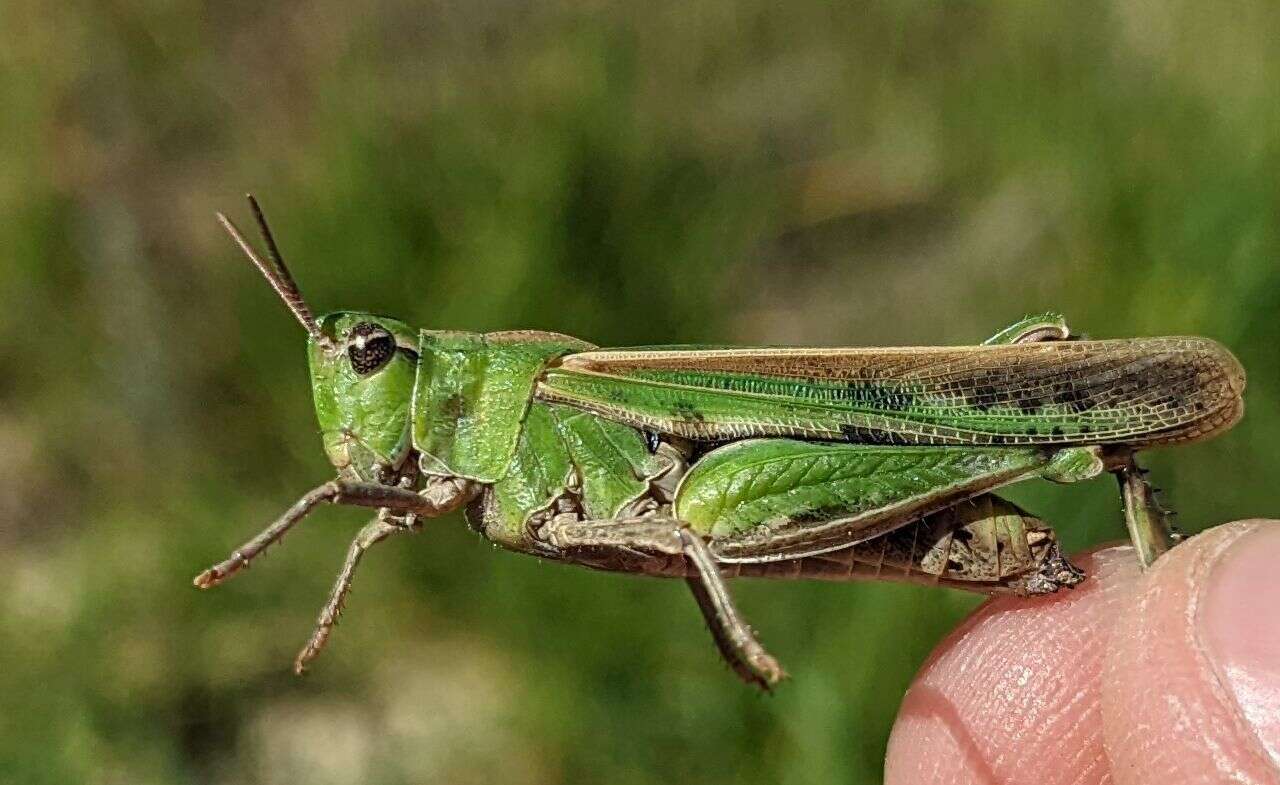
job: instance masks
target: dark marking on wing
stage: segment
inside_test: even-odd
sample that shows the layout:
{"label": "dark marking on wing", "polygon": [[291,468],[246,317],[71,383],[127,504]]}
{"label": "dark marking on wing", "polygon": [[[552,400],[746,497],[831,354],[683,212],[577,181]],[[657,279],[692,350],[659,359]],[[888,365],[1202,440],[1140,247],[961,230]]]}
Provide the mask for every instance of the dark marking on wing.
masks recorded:
{"label": "dark marking on wing", "polygon": [[705,422],[706,418],[696,404],[688,401],[678,401],[674,404],[673,411],[673,415],[682,421],[692,423],[698,423]]}
{"label": "dark marking on wing", "polygon": [[884,445],[905,444],[910,443],[899,435],[889,431],[850,425],[842,425],[839,430],[848,442],[875,445]]}

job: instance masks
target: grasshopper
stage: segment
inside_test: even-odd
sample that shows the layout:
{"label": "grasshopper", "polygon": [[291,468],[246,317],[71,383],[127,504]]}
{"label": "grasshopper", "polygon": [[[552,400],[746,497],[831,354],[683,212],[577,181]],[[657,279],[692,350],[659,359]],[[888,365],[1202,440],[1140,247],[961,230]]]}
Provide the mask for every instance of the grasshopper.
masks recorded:
{"label": "grasshopper", "polygon": [[829,580],[876,579],[907,580],[986,593],[1045,594],[1076,585],[1086,576],[1062,555],[1052,528],[991,491],[1030,478],[1070,484],[1110,472],[1118,477],[1128,531],[1144,566],[1177,540],[1133,456],[1139,449],[1204,440],[1229,428],[1243,415],[1244,372],[1229,350],[1203,337],[1080,340],[1055,313],[1022,320],[976,346],[884,348],[757,348],[661,347],[604,350],[571,336],[532,330],[481,334],[418,329],[393,318],[343,310],[315,318],[299,292],[256,200],[248,199],[268,254],[261,256],[223,213],[217,218],[305,328],[315,410],[335,477],[308,492],[265,530],[194,580],[208,589],[232,577],[322,503],[369,507],[377,512],[355,537],[313,633],[294,663],[299,674],[324,647],[343,608],[357,565],[371,546],[461,507],[477,533],[512,551],[603,570],[685,579],[724,659],[747,682],[768,690],[787,675],[742,618],[724,579],[736,576]]}

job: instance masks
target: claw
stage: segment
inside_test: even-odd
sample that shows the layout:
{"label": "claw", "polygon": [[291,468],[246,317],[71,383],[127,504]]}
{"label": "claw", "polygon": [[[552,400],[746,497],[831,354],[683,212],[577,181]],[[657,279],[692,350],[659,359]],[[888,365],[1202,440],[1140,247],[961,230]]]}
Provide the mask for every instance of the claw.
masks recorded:
{"label": "claw", "polygon": [[747,663],[754,677],[753,681],[767,691],[771,691],[773,687],[790,676],[777,660],[765,652],[761,651],[756,653],[748,658]]}

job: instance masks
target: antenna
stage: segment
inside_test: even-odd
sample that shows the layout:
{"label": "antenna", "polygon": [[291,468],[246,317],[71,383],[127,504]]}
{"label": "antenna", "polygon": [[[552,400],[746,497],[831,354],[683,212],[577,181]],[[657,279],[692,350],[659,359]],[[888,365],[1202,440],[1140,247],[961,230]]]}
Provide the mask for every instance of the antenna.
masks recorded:
{"label": "antenna", "polygon": [[270,263],[259,256],[232,221],[221,212],[217,213],[218,220],[245,254],[258,269],[313,339],[326,345],[330,342],[321,332],[319,326],[301,294],[281,255],[259,204],[252,194],[247,194],[248,201],[268,251]]}

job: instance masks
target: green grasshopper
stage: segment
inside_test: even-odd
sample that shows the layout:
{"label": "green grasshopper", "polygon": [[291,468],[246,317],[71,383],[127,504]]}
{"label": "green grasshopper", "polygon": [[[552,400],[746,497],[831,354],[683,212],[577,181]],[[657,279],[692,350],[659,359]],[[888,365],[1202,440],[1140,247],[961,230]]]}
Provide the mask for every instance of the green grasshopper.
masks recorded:
{"label": "green grasshopper", "polygon": [[1193,337],[1079,340],[1057,314],[1024,319],[977,346],[896,348],[747,348],[661,347],[609,350],[551,331],[480,333],[421,330],[391,318],[346,310],[314,318],[288,271],[256,200],[248,197],[267,250],[265,260],[222,213],[217,217],[305,328],[314,401],[325,451],[338,476],[308,492],[264,531],[194,580],[203,589],[230,578],[323,502],[376,509],[354,540],[313,634],[294,662],[300,674],[328,641],[362,555],[374,544],[463,506],[472,528],[510,550],[598,569],[685,579],[726,662],[745,680],[768,690],[787,675],[742,619],[725,582],[726,577],[907,580],[990,593],[1043,594],[1078,584],[1085,576],[1061,554],[1053,529],[990,491],[1034,477],[1067,484],[1110,472],[1118,476],[1130,536],[1144,566],[1177,541],[1132,455],[1140,449],[1206,439],[1232,426],[1243,414],[1244,373],[1233,355],[1212,340]]}

